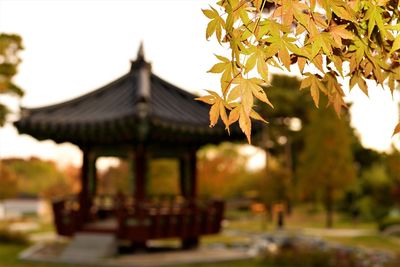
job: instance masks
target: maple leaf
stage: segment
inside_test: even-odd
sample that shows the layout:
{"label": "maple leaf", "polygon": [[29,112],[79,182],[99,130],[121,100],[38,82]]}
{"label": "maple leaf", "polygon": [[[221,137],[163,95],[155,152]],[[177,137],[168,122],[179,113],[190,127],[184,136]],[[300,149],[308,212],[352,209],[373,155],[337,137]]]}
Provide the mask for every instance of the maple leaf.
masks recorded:
{"label": "maple leaf", "polygon": [[251,124],[250,113],[247,113],[244,106],[242,105],[240,106],[239,119],[239,125],[241,129],[246,136],[249,144],[251,143]]}
{"label": "maple leaf", "polygon": [[237,77],[239,78],[234,79],[233,83],[238,85],[231,89],[231,91],[228,97],[228,102],[235,100],[235,97],[240,96],[242,105],[249,116],[251,110],[253,106],[253,96],[265,103],[273,107],[272,103],[269,100],[263,88],[259,85],[262,81],[258,79],[254,78],[246,79],[242,77]]}
{"label": "maple leaf", "polygon": [[210,123],[210,127],[214,127],[217,123],[220,116],[226,127],[229,133],[229,122],[228,117],[227,115],[224,101],[219,95],[212,91],[208,90],[205,90],[211,95],[208,95],[194,99],[196,100],[204,102],[211,105],[210,112],[209,111]]}
{"label": "maple leaf", "polygon": [[310,73],[305,73],[305,76],[307,76],[307,78],[303,79],[300,86],[300,89],[303,89],[310,88],[310,92],[316,107],[319,107],[319,102],[320,90],[324,92],[325,93],[327,93],[327,89],[317,76]]}
{"label": "maple leaf", "polygon": [[347,25],[340,25],[336,26],[333,26],[329,27],[329,31],[335,42],[338,48],[342,47],[342,39],[353,39],[353,33],[349,32],[351,31],[346,30]]}
{"label": "maple leaf", "polygon": [[308,10],[308,6],[305,4],[297,0],[281,0],[281,5],[277,8],[275,9],[274,13],[274,17],[281,17],[282,19],[283,25],[292,25],[295,16],[297,18],[302,15],[304,10]]}
{"label": "maple leaf", "polygon": [[393,43],[390,51],[389,54],[393,54],[395,51],[400,49],[400,35],[398,35],[394,41]]}
{"label": "maple leaf", "polygon": [[362,77],[359,72],[355,72],[350,79],[349,84],[350,89],[351,89],[357,84],[358,86],[367,97],[368,95],[368,87],[365,81]]}
{"label": "maple leaf", "polygon": [[229,125],[239,120],[239,124],[240,128],[245,135],[249,143],[251,143],[251,124],[250,113],[253,113],[251,112],[250,111],[248,115],[246,112],[244,106],[239,104],[233,109],[231,111],[229,115],[228,121],[228,125]]}
{"label": "maple leaf", "polygon": [[215,64],[208,72],[215,73],[222,73],[221,78],[221,89],[224,96],[225,96],[229,88],[230,83],[235,74],[235,69],[231,61],[225,57],[217,55],[216,56],[220,61],[221,62]]}
{"label": "maple leaf", "polygon": [[399,133],[400,133],[400,123],[398,123],[395,128],[392,135],[393,136]]}
{"label": "maple leaf", "polygon": [[222,30],[225,26],[225,22],[221,17],[216,9],[210,6],[211,9],[206,9],[202,10],[203,14],[208,18],[212,20],[207,25],[206,33],[206,37],[207,41],[215,32],[218,42],[220,42],[222,35]]}
{"label": "maple leaf", "polygon": [[382,37],[385,38],[387,34],[382,15],[383,11],[383,9],[379,6],[368,2],[367,5],[368,8],[366,13],[364,19],[368,20],[368,37],[370,38],[375,26],[377,26]]}
{"label": "maple leaf", "polygon": [[263,117],[262,119],[262,116],[252,109],[250,112],[250,117],[256,120],[263,121],[261,122],[268,123]]}
{"label": "maple leaf", "polygon": [[357,20],[355,12],[352,10],[346,2],[347,1],[337,0],[329,0],[333,13],[334,13],[339,17],[345,20],[347,20],[352,22],[356,22]]}
{"label": "maple leaf", "polygon": [[[281,61],[284,66],[289,70],[291,65],[290,54],[288,48],[291,48],[295,50],[297,46],[293,44],[297,39],[290,37],[286,34],[282,36],[278,35],[272,35],[265,39],[267,41],[272,44],[268,47],[268,51],[265,53],[268,58],[273,56],[276,52],[278,53],[278,57]],[[299,52],[300,54],[300,51],[296,51]]]}
{"label": "maple leaf", "polygon": [[266,63],[267,56],[263,49],[262,49],[258,47],[254,47],[253,52],[249,57],[246,62],[245,69],[246,67],[246,71],[245,73],[249,72],[251,70],[257,65],[257,72],[261,75],[262,79],[266,82],[269,80],[268,73],[268,67]]}
{"label": "maple leaf", "polygon": [[335,46],[335,43],[330,34],[326,32],[322,32],[322,33],[317,34],[310,37],[307,44],[311,44],[311,58],[313,58],[320,52],[321,48],[323,52],[329,57],[332,55],[333,51],[332,46]]}

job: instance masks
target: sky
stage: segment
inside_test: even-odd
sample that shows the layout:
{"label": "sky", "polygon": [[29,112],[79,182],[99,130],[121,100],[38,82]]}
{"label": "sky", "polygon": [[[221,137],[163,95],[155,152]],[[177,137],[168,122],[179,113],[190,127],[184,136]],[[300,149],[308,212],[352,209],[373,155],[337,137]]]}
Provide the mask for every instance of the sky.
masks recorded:
{"label": "sky", "polygon": [[[117,78],[129,71],[130,61],[135,59],[139,44],[143,40],[146,59],[151,62],[153,72],[164,79],[186,90],[200,94],[206,89],[219,89],[219,77],[206,72],[216,61],[214,54],[228,55],[229,51],[221,46],[214,40],[206,41],[205,36],[207,21],[201,10],[216,2],[212,0],[149,0],[145,1],[133,0],[56,0],[0,0],[0,32],[15,33],[22,36],[25,49],[21,54],[22,61],[15,82],[26,91],[26,95],[20,100],[6,99],[17,110],[17,106],[30,107],[38,107],[65,101],[96,89]],[[364,146],[387,151],[396,137],[392,139],[391,135],[398,120],[397,101],[393,101],[391,93],[370,83],[370,99],[357,90],[353,90],[348,98],[352,103],[352,124],[360,135]],[[57,160],[62,165],[72,164],[79,165],[81,161],[81,155],[78,148],[70,144],[58,145],[51,141],[39,142],[26,135],[19,135],[13,125],[9,124],[0,130],[0,158],[36,156],[45,159]],[[252,161],[264,161],[260,155]],[[16,119],[13,115],[10,120]]]}

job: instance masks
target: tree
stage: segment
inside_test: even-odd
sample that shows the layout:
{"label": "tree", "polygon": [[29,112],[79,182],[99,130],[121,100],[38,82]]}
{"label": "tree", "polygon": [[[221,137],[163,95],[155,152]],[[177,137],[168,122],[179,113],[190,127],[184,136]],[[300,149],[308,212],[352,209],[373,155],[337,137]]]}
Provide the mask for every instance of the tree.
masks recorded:
{"label": "tree", "polygon": [[392,185],[392,190],[391,194],[394,201],[393,202],[400,207],[400,172],[399,174],[400,168],[400,151],[398,150],[394,147],[392,147],[392,153],[388,155],[387,155],[385,163],[386,163],[386,168],[388,175],[390,178]]}
{"label": "tree", "polygon": [[246,169],[248,159],[248,155],[243,155],[240,151],[241,146],[228,143],[224,143],[218,146],[208,146],[200,150],[198,154],[198,174],[199,194],[208,197],[219,197],[226,198],[243,197],[250,191],[254,191],[259,189],[259,182],[261,177],[258,173],[254,173]]}
{"label": "tree", "polygon": [[310,197],[322,198],[326,211],[326,223],[327,227],[331,227],[333,223],[333,213],[334,203],[341,189],[343,189],[354,181],[356,175],[351,146],[351,139],[350,128],[347,120],[337,118],[332,110],[314,110],[311,115],[310,119],[310,123],[305,130],[305,146],[303,151],[300,156],[299,166],[297,170],[297,176],[300,189]]}
{"label": "tree", "polygon": [[[22,44],[22,40],[20,36],[13,34],[6,34],[2,33],[4,34],[0,34],[0,94],[6,94],[21,97],[23,93],[22,89],[15,85],[12,80],[17,72],[17,68],[20,61],[18,55],[19,51],[23,49]],[[6,120],[6,117],[9,112],[9,110],[5,104],[0,102],[0,126],[3,126]]]}
{"label": "tree", "polygon": [[105,172],[99,174],[97,184],[97,193],[101,195],[106,194],[110,194],[123,193],[127,195],[131,194],[131,189],[132,183],[130,179],[130,164],[125,160],[120,160],[119,166],[112,166],[108,168]]}
{"label": "tree", "polygon": [[51,188],[57,188],[58,192],[64,195],[72,192],[72,189],[67,177],[59,170],[54,162],[50,161],[45,161],[35,158],[31,158],[27,160],[21,159],[6,159],[2,161],[3,167],[7,168],[16,175],[18,184],[18,193],[29,195],[38,195],[52,197],[56,195],[51,191]]}
{"label": "tree", "polygon": [[[295,155],[297,151],[301,150],[302,144],[304,125],[308,123],[308,111],[311,106],[311,99],[307,96],[305,91],[299,91],[300,83],[299,78],[283,75],[273,75],[271,81],[271,86],[264,89],[268,92],[270,100],[277,104],[276,108],[272,109],[265,109],[256,104],[256,111],[260,113],[263,117],[269,118],[269,123],[267,131],[267,140],[265,145],[269,153],[273,155],[279,159],[280,158],[288,165],[289,169],[294,169],[296,158],[292,156]],[[288,154],[288,149],[293,152]],[[294,128],[294,123],[298,124]]]}
{"label": "tree", "polygon": [[362,173],[360,180],[361,197],[358,202],[358,205],[362,216],[367,219],[372,219],[377,222],[380,222],[384,217],[388,215],[389,211],[393,208],[394,204],[392,192],[394,186],[393,182],[388,174],[384,164],[377,163],[373,165]]}
{"label": "tree", "polygon": [[[227,57],[217,55],[218,62],[208,71],[221,74],[221,94],[211,91],[205,96],[198,99],[210,104],[210,126],[215,125],[220,117],[229,131],[229,125],[237,121],[250,142],[251,134],[251,118],[265,120],[253,110],[255,98],[271,106],[273,105],[260,85],[269,84],[269,67],[275,67],[290,71],[296,67],[304,77],[300,87],[304,89],[309,88],[314,103],[318,107],[321,93],[327,96],[329,102],[334,108],[337,114],[340,114],[342,107],[346,105],[344,101],[343,80],[351,88],[357,85],[368,96],[367,80],[372,80],[383,86],[387,84],[392,92],[400,80],[400,26],[399,22],[400,12],[398,0],[256,0],[218,0],[218,9],[213,7],[203,10],[204,15],[210,19],[206,31],[207,40],[214,35],[219,43],[228,47],[232,53]],[[400,123],[395,131],[400,131]]]}
{"label": "tree", "polygon": [[17,177],[15,173],[11,170],[5,166],[1,165],[0,166],[0,201],[9,198],[13,197],[16,195],[18,186],[17,182]]}

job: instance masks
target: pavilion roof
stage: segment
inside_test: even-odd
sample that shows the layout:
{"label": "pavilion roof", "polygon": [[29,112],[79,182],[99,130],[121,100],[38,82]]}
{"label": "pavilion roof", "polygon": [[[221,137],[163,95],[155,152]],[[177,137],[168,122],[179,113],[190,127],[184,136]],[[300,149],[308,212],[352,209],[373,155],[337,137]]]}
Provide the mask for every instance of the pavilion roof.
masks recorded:
{"label": "pavilion roof", "polygon": [[82,146],[88,145],[119,144],[141,142],[166,142],[201,145],[207,143],[216,143],[226,140],[243,139],[243,135],[237,126],[232,128],[230,137],[222,124],[218,124],[213,128],[209,128],[209,106],[201,102],[194,100],[196,96],[169,83],[152,73],[150,64],[144,60],[142,47],[136,61],[132,62],[131,70],[126,74],[112,82],[92,92],[69,101],[54,105],[31,109],[22,108],[21,117],[15,124],[20,133],[26,133],[40,140],[51,139],[57,142],[69,142]]}

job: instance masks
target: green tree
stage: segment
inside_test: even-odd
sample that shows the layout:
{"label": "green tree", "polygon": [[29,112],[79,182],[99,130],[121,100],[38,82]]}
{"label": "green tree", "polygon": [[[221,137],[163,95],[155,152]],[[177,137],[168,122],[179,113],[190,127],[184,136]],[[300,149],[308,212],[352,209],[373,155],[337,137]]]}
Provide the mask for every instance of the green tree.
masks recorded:
{"label": "green tree", "polygon": [[[12,81],[17,72],[17,67],[20,62],[20,58],[18,56],[19,51],[22,50],[22,40],[20,36],[13,34],[7,34],[1,33],[0,36],[0,96],[3,94],[16,96],[20,97],[24,94],[21,88],[20,88]],[[5,103],[0,102],[0,126],[3,126],[6,120],[6,116],[11,111],[7,107]]]}
{"label": "green tree", "polygon": [[350,129],[348,121],[344,119],[340,120],[330,109],[326,110],[319,109],[312,112],[310,119],[310,123],[305,130],[305,146],[303,152],[301,153],[299,167],[297,171],[297,176],[299,183],[300,190],[301,190],[310,197],[322,198],[326,211],[326,223],[327,227],[331,227],[333,223],[333,219],[334,203],[341,191],[354,182],[356,174],[351,145],[351,138]]}
{"label": "green tree", "polygon": [[273,75],[271,81],[271,86],[264,89],[268,92],[270,100],[278,105],[273,109],[264,109],[256,104],[257,111],[264,117],[269,118],[268,128],[265,128],[266,133],[264,139],[265,144],[261,144],[267,148],[269,154],[271,154],[279,160],[286,164],[289,169],[295,169],[297,152],[302,149],[304,127],[308,122],[308,111],[311,106],[311,100],[304,91],[299,91],[300,81],[298,78],[284,75]]}
{"label": "green tree", "polygon": [[[211,68],[209,72],[221,74],[221,94],[211,91],[205,96],[199,99],[211,105],[210,114],[210,125],[215,125],[220,117],[227,127],[237,121],[250,142],[251,132],[251,118],[263,120],[254,110],[254,98],[272,106],[265,92],[261,88],[262,84],[270,84],[269,68],[276,67],[289,71],[297,68],[304,78],[300,87],[309,89],[316,106],[318,107],[320,94],[326,95],[330,104],[334,107],[336,113],[340,114],[342,107],[346,105],[344,101],[345,94],[342,88],[341,77],[349,77],[345,81],[351,89],[357,85],[364,93],[368,94],[367,80],[375,81],[382,86],[387,85],[392,92],[400,80],[400,66],[399,62],[400,50],[400,9],[398,0],[232,0],[218,0],[218,8],[211,7],[202,11],[209,20],[206,31],[206,39],[215,36],[220,45],[228,47],[231,53],[227,57],[217,55],[218,63]],[[395,131],[400,131],[400,126]]]}
{"label": "green tree", "polygon": [[358,206],[361,214],[365,219],[371,219],[378,222],[384,218],[389,212],[393,208],[394,204],[392,192],[393,188],[393,182],[387,171],[384,164],[374,164],[369,168],[363,171],[360,178],[359,186],[361,190],[361,197],[358,202]]}
{"label": "green tree", "polygon": [[391,181],[392,185],[391,195],[392,195],[393,202],[400,207],[400,151],[394,147],[392,147],[392,153],[388,154],[385,161],[386,165],[386,169]]}

